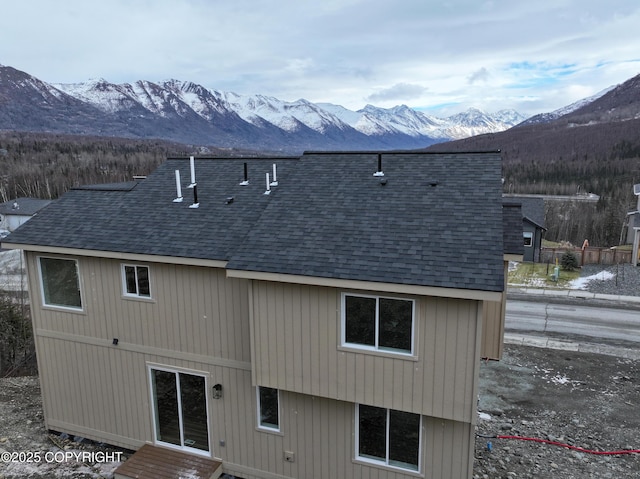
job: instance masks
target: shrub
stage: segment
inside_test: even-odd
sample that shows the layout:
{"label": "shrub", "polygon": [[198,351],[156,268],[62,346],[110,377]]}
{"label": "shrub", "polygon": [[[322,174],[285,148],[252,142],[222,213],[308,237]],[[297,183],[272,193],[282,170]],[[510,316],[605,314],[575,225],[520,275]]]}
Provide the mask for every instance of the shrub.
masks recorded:
{"label": "shrub", "polygon": [[20,305],[11,297],[7,294],[0,292],[0,378],[13,371],[17,370],[29,360],[35,349],[29,317]]}
{"label": "shrub", "polygon": [[560,264],[562,269],[566,271],[573,271],[579,267],[578,258],[574,253],[570,251],[566,251],[560,258]]}

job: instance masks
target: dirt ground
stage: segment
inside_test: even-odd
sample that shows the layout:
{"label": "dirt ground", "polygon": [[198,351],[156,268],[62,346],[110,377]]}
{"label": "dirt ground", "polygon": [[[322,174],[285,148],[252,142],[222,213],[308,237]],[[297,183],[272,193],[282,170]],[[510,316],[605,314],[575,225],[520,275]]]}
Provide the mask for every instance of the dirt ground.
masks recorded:
{"label": "dirt ground", "polygon": [[[482,362],[478,434],[485,436],[508,435],[550,440],[598,451],[640,449],[640,362],[617,357],[511,345],[506,345],[503,361]],[[15,461],[0,461],[0,478],[65,478],[86,479],[109,478],[120,462],[96,454],[79,459],[53,454],[61,452],[121,452],[106,446],[48,434],[44,429],[38,381],[36,377],[0,378],[0,453],[40,452],[42,460],[29,462],[27,457],[14,457]],[[616,455],[593,455],[545,444],[520,440],[477,437],[474,478],[558,478],[562,479],[609,478],[640,478],[640,454]],[[125,453],[118,457],[123,461],[129,456]],[[47,451],[52,462],[45,462]]]}
{"label": "dirt ground", "polygon": [[[519,436],[547,440],[598,451],[640,450],[640,361],[611,356],[519,346],[507,345],[503,361],[482,363],[479,405],[480,416],[477,433],[484,436]],[[607,478],[640,478],[640,454],[595,455],[547,444],[523,440],[476,437],[474,478],[560,478],[564,479]]]}

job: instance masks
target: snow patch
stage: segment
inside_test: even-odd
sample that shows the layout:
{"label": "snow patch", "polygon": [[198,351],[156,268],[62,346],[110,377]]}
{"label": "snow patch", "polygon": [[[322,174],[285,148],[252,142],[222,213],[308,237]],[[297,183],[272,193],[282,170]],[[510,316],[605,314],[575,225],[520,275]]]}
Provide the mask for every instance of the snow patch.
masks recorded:
{"label": "snow patch", "polygon": [[615,277],[615,274],[607,271],[602,271],[598,273],[590,276],[582,277],[572,280],[569,284],[569,288],[574,289],[586,289],[588,285],[591,281],[597,280],[604,281],[612,279]]}
{"label": "snow patch", "polygon": [[478,417],[480,420],[489,421],[492,419],[491,415],[488,414],[483,412],[479,412],[478,415]]}

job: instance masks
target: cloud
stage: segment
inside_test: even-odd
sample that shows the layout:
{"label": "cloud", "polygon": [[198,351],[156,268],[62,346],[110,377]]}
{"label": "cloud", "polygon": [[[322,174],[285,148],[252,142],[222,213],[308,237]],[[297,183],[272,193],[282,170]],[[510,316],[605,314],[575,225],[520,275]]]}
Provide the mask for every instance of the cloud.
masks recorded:
{"label": "cloud", "polygon": [[[290,101],[300,98],[358,109],[366,102],[428,107],[446,104],[459,104],[459,110],[484,105],[491,109],[514,108],[524,113],[550,111],[577,100],[582,91],[591,94],[638,74],[640,4],[635,0],[608,2],[565,0],[538,0],[534,2],[500,2],[496,0],[445,0],[438,2],[403,0],[400,5],[386,0],[279,0],[275,2],[248,0],[111,0],[107,2],[22,0],[3,4],[3,27],[0,31],[0,61],[49,82],[79,82],[95,76],[117,83],[173,78],[192,81],[211,89],[273,96]],[[533,112],[530,98],[539,98]]]}
{"label": "cloud", "polygon": [[487,70],[484,66],[467,77],[467,81],[469,84],[473,84],[479,82],[485,82],[489,79],[490,75],[488,70]]}
{"label": "cloud", "polygon": [[367,101],[379,102],[394,101],[406,101],[419,98],[428,90],[426,87],[420,85],[407,83],[398,83],[386,89],[380,90],[366,97]]}

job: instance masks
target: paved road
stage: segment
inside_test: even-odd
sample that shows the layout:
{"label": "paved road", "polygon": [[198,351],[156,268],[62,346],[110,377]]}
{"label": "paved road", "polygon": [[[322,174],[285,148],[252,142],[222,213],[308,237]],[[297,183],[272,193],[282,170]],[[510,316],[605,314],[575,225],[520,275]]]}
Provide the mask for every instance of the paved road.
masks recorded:
{"label": "paved road", "polygon": [[552,333],[569,339],[576,336],[594,338],[589,341],[596,342],[600,340],[632,342],[640,344],[640,311],[569,304],[512,300],[507,300],[505,329],[509,332],[514,332],[546,334]]}

